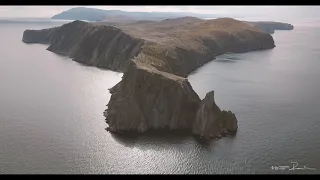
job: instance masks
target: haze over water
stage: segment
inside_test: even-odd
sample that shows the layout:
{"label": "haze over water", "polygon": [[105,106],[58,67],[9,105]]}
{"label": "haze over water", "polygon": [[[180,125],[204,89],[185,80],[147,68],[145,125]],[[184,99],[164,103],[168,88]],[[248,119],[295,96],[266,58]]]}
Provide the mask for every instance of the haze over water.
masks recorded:
{"label": "haze over water", "polygon": [[[41,29],[53,26],[54,24],[34,23],[0,23],[0,56],[0,173],[200,173],[210,174],[217,173],[320,173],[320,135],[319,131],[320,105],[320,83],[319,79],[320,51],[318,44],[320,28],[316,25],[298,26],[292,31],[276,31],[273,35],[277,47],[271,50],[267,50],[240,54],[226,54],[207,64],[189,76],[189,81],[202,99],[208,91],[214,90],[216,102],[221,109],[233,111],[237,116],[239,128],[236,137],[226,137],[208,144],[200,144],[191,137],[180,136],[124,138],[113,136],[105,130],[107,126],[103,114],[110,97],[108,89],[120,81],[122,74],[96,68],[84,66],[65,57],[46,51],[47,46],[38,44],[32,45],[24,44],[21,40],[24,29]],[[317,170],[276,171],[271,169],[272,166],[292,166],[291,161],[299,162],[299,167],[306,166]]]}

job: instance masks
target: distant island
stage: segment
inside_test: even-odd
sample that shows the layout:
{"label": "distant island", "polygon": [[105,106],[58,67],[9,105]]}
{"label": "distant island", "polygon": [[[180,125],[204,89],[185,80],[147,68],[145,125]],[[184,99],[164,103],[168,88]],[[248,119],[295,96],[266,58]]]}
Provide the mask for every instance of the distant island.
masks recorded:
{"label": "distant island", "polygon": [[125,17],[133,21],[140,21],[144,20],[159,21],[166,19],[173,18],[188,16],[192,16],[202,18],[213,18],[217,17],[216,15],[212,14],[200,14],[188,12],[130,12],[118,10],[105,10],[93,8],[77,7],[76,8],[72,8],[68,10],[53,16],[51,19],[77,20],[96,21],[100,21],[107,18],[112,17]]}
{"label": "distant island", "polygon": [[[153,21],[161,21],[167,19],[179,18],[184,17],[191,17],[189,16],[196,17],[202,19],[214,18],[218,18],[218,15],[212,14],[202,14],[187,12],[130,12],[118,10],[105,10],[93,8],[77,7],[76,8],[72,8],[68,10],[53,16],[51,19],[70,20],[83,20],[96,22],[119,23],[134,23],[140,21],[140,22]],[[246,22],[266,32],[270,33],[274,33],[275,30],[293,30],[293,25],[287,23],[275,22]]]}
{"label": "distant island", "polygon": [[275,47],[274,41],[271,35],[258,28],[257,25],[228,18],[221,18],[210,20],[204,20],[193,17],[182,17],[157,21],[113,22],[114,23],[102,22],[90,23],[77,20],[59,27],[40,30],[25,30],[22,41],[26,43],[34,43],[49,44],[47,50],[68,56],[75,61],[92,66],[101,67],[124,73],[121,81],[109,90],[112,95],[104,113],[108,126],[107,130],[116,133],[142,133],[156,129],[185,130],[199,137],[209,138],[218,137],[227,133],[234,134],[238,129],[236,116],[230,111],[221,111],[214,101],[214,91],[209,92],[202,101],[192,88],[187,78],[190,73],[213,59],[218,55],[228,52],[240,53],[257,50],[270,49]]}

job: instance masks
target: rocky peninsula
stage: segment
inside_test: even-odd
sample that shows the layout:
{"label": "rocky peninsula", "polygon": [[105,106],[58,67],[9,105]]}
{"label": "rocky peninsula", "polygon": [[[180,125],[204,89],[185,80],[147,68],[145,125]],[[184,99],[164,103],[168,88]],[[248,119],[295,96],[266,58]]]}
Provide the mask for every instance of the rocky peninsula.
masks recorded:
{"label": "rocky peninsula", "polygon": [[271,35],[250,24],[229,18],[222,18],[211,20],[202,20],[191,17],[184,17],[154,22],[150,21],[110,25],[98,23],[91,23],[80,21],[76,21],[57,27],[41,30],[26,30],[23,35],[23,42],[49,44],[47,50],[68,56],[76,61],[87,65],[101,67],[124,73],[121,81],[110,89],[111,98],[108,104],[108,109],[104,112],[109,131],[116,133],[136,132],[141,133],[155,129],[168,129],[172,130],[185,129],[198,136],[207,138],[220,136],[226,132],[235,133],[237,129],[237,118],[231,111],[221,111],[214,101],[214,93],[210,91],[202,101],[194,91],[186,78],[194,70],[212,60],[218,55],[228,52],[242,53],[255,50],[270,49],[275,47],[274,41]]}
{"label": "rocky peninsula", "polygon": [[294,28],[294,26],[293,25],[288,23],[274,22],[245,22],[265,32],[272,34],[276,31],[274,30],[293,30]]}
{"label": "rocky peninsula", "polygon": [[58,27],[41,30],[26,30],[23,35],[23,41],[27,43],[35,43],[50,44],[47,50],[68,56],[75,61],[88,65],[104,68],[116,71],[124,72],[128,65],[129,61],[134,58],[137,61],[149,64],[161,71],[172,73],[179,76],[185,77],[197,68],[214,59],[215,56],[228,52],[242,53],[255,50],[268,49],[275,47],[274,41],[270,34],[262,32],[257,28],[236,20],[229,18],[223,18],[211,20],[201,20],[197,18],[189,17],[181,18],[169,19],[157,22],[138,22],[131,24],[119,24],[112,26],[108,26],[104,24],[75,21]]}

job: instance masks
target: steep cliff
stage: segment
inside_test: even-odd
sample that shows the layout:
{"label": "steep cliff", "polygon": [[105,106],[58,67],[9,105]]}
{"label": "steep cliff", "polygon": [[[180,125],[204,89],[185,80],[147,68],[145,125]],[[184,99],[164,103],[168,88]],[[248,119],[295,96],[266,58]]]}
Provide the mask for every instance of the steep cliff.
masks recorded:
{"label": "steep cliff", "polygon": [[60,28],[58,27],[54,27],[54,28],[39,30],[26,30],[24,31],[22,41],[26,43],[35,43],[46,44],[50,44],[52,39],[54,36],[56,30]]}
{"label": "steep cliff", "polygon": [[130,59],[131,59],[139,53],[144,42],[143,40],[129,36],[120,29],[109,26],[102,26],[81,21],[74,21],[74,22],[62,25],[63,26],[41,30],[26,30],[23,35],[23,41],[29,43],[37,43],[50,44],[47,50],[68,56],[75,61],[88,65],[106,68],[117,71],[124,71]]}
{"label": "steep cliff", "polygon": [[197,94],[195,93],[187,79],[164,72],[160,71],[149,65],[142,63],[131,61],[130,66],[119,83],[109,90],[112,95],[108,105],[108,109],[105,111],[106,121],[109,125],[108,130],[117,133],[132,131],[133,132],[145,132],[151,129],[159,129],[166,128],[171,130],[182,129],[191,129],[200,100]]}
{"label": "steep cliff", "polygon": [[153,67],[147,64],[134,61],[131,61],[129,67],[120,82],[110,89],[111,98],[108,104],[108,108],[104,113],[108,126],[107,130],[116,133],[143,133],[153,129],[162,130],[166,129],[173,130],[185,130],[197,136],[208,138],[216,137],[226,132],[236,133],[237,129],[237,120],[234,114],[230,111],[221,111],[214,101],[213,91],[208,93],[202,102],[196,93],[195,93],[187,79],[168,73],[160,71]]}

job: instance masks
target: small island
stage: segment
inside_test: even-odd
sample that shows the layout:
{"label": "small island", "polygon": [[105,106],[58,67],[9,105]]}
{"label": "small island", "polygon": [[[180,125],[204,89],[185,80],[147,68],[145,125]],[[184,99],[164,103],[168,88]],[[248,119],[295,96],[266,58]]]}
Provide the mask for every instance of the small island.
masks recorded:
{"label": "small island", "polygon": [[59,27],[40,30],[25,30],[22,41],[26,43],[34,43],[49,44],[47,50],[67,56],[80,63],[92,66],[100,67],[124,73],[121,81],[109,90],[112,95],[104,113],[108,126],[107,131],[115,133],[129,134],[133,132],[138,133],[161,129],[178,130],[186,130],[197,136],[206,138],[219,137],[227,133],[235,133],[238,128],[236,116],[230,111],[223,111],[214,103],[214,91],[209,92],[202,101],[194,91],[187,78],[190,73],[212,60],[218,55],[229,52],[240,53],[257,50],[270,49],[275,47],[274,41],[271,35],[260,29],[255,25],[230,18],[221,18],[210,20],[204,20],[193,17],[181,17],[159,21],[139,21],[127,23],[115,23],[111,25],[105,22],[90,23],[77,20]]}

